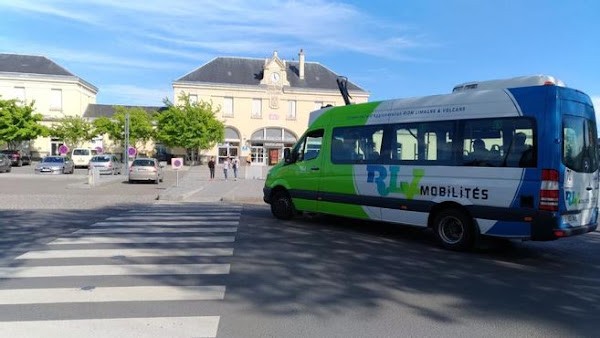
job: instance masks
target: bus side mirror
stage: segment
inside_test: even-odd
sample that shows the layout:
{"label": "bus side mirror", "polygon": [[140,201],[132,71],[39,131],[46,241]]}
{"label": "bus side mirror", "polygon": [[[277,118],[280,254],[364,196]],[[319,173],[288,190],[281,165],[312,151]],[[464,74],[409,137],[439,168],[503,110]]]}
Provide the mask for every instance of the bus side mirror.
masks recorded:
{"label": "bus side mirror", "polygon": [[289,163],[288,164],[292,162],[291,152],[290,148],[285,148],[284,151],[284,159],[285,163]]}

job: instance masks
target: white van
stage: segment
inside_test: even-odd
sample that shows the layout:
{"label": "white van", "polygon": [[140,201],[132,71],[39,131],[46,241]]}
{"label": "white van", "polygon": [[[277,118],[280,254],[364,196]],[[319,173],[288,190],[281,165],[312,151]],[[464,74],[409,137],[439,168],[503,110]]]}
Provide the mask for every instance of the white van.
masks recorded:
{"label": "white van", "polygon": [[89,162],[93,156],[97,155],[97,153],[98,153],[96,149],[82,148],[74,148],[71,155],[75,167],[88,167]]}

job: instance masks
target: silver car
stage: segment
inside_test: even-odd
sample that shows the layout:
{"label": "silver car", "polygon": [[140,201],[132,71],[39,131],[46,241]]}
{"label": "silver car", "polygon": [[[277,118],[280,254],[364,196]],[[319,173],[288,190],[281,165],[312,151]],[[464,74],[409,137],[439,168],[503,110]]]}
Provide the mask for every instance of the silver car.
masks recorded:
{"label": "silver car", "polygon": [[56,156],[47,156],[34,168],[35,174],[73,174],[74,170],[74,164],[72,160],[68,157]]}
{"label": "silver car", "polygon": [[116,175],[121,174],[123,165],[117,158],[116,156],[108,154],[102,155],[97,155],[92,158],[89,163],[88,168],[90,170],[94,169],[99,170],[99,174],[109,174]]}
{"label": "silver car", "polygon": [[163,166],[159,164],[158,160],[153,158],[136,158],[129,169],[129,183],[133,183],[135,181],[151,181],[157,184],[163,181]]}
{"label": "silver car", "polygon": [[11,165],[11,159],[9,158],[5,155],[1,153],[0,154],[0,172],[10,172],[12,168]]}

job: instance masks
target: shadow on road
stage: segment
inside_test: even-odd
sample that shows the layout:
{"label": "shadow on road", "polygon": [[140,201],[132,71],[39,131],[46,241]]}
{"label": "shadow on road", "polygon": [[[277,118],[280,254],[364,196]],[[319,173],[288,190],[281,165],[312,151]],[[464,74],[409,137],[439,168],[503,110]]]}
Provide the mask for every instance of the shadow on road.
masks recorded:
{"label": "shadow on road", "polygon": [[[429,230],[331,217],[305,218],[283,222],[274,220],[266,208],[246,207],[241,223],[245,225],[239,232],[236,241],[236,258],[228,288],[227,298],[243,302],[252,302],[253,307],[271,315],[286,316],[304,313],[325,317],[359,307],[375,310],[383,303],[394,302],[402,309],[436,322],[467,325],[474,317],[496,323],[513,320],[526,321],[533,325],[547,324],[547,328],[558,327],[574,334],[591,334],[596,328],[600,307],[600,253],[600,236],[595,234],[549,243],[517,242],[498,246],[494,245],[474,253],[459,253],[447,251],[437,247]],[[588,253],[584,247],[594,248]]]}

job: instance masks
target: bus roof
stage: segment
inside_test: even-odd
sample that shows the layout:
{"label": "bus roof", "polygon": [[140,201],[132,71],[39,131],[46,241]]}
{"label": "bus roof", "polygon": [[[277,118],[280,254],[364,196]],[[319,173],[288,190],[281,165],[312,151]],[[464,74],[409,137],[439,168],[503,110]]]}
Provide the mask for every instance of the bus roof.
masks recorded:
{"label": "bus roof", "polygon": [[[354,105],[335,107],[326,107],[310,113],[308,127],[318,120],[322,122],[329,121],[334,121],[339,124],[364,124],[407,122],[428,121],[450,119],[477,118],[511,116],[519,116],[524,114],[509,90],[516,88],[552,86],[566,88],[564,82],[551,76],[545,75],[536,75],[479,82],[470,82],[458,85],[459,89],[455,89],[453,93],[370,102]],[[467,89],[463,87],[470,85]]]}
{"label": "bus roof", "polygon": [[546,85],[554,85],[564,87],[567,85],[561,80],[549,75],[533,75],[531,76],[523,76],[506,79],[491,80],[485,81],[474,81],[462,83],[454,86],[452,93],[473,90],[499,89],[523,87]]}

